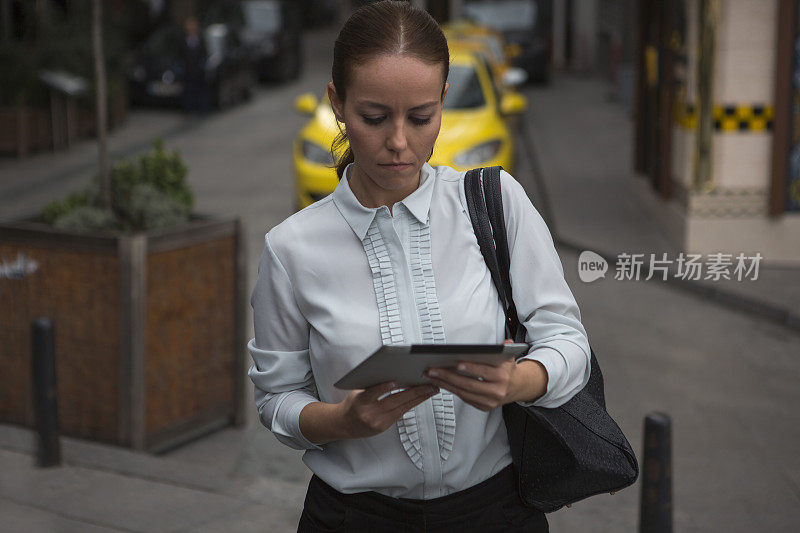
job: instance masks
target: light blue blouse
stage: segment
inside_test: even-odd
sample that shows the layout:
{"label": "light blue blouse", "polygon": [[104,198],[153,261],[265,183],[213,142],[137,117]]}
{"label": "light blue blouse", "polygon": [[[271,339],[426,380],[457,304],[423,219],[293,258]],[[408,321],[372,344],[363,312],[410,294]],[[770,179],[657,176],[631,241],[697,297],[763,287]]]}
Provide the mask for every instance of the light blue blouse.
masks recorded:
{"label": "light blue blouse", "polygon": [[[302,460],[319,477],[344,494],[372,490],[389,496],[422,499],[439,497],[468,488],[494,475],[512,461],[501,408],[484,413],[444,390],[406,413],[393,427],[371,438],[351,439],[317,445],[306,439],[299,429],[299,412],[314,401],[338,403],[348,394],[332,385],[381,345],[397,343],[501,343],[504,339],[504,315],[470,222],[463,191],[464,173],[445,166],[432,167],[426,163],[422,168],[419,189],[392,207],[366,208],[358,202],[348,185],[350,165],[332,195],[293,215],[268,232],[252,297],[255,336],[247,345],[254,362],[247,373],[255,386],[255,400],[261,422],[289,447],[306,450]],[[511,260],[511,277],[517,309],[532,347],[527,357],[542,362],[548,373],[547,392],[533,404],[553,408],[567,401],[589,381],[589,342],[548,229],[517,181],[503,170],[501,184]]]}

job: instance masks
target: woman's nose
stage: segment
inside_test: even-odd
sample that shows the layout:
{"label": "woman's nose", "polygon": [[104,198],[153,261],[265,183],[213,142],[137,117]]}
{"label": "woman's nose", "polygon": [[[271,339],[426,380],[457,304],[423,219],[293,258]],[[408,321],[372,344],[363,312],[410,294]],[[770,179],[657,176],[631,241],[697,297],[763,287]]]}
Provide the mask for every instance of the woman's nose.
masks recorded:
{"label": "woman's nose", "polygon": [[387,140],[387,148],[393,151],[401,151],[405,149],[407,144],[407,140],[405,135],[403,122],[402,121],[398,123],[396,121],[391,127]]}

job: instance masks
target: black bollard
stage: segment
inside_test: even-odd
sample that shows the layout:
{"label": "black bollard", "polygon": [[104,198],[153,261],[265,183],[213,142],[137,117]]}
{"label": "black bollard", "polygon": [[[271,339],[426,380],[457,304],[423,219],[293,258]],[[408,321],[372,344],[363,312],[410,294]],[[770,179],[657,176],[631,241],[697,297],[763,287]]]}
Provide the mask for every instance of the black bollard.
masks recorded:
{"label": "black bollard", "polygon": [[32,368],[36,422],[38,434],[38,456],[37,465],[43,467],[56,466],[60,464],[61,460],[58,424],[54,331],[53,323],[50,318],[40,317],[33,322],[32,329]]}
{"label": "black bollard", "polygon": [[640,523],[640,533],[672,533],[672,476],[671,453],[671,420],[669,416],[663,413],[654,412],[646,416],[644,431],[644,446],[641,488]]}

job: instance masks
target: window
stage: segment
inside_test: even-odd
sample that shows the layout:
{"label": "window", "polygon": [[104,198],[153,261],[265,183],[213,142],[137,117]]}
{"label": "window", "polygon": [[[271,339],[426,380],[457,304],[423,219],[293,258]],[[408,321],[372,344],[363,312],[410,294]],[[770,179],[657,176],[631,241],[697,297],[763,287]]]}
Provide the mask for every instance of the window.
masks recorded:
{"label": "window", "polygon": [[450,86],[445,97],[443,109],[472,109],[481,107],[487,104],[477,73],[472,66],[451,65],[448,78]]}

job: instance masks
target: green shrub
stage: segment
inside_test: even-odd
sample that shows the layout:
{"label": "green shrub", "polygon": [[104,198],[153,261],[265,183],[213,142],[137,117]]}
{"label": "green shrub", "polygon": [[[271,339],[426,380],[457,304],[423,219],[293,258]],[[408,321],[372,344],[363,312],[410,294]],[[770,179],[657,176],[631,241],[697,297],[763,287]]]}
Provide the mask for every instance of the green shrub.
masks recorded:
{"label": "green shrub", "polygon": [[177,150],[167,154],[162,139],[156,139],[153,144],[153,150],[149,153],[142,156],[139,163],[139,171],[142,183],[147,183],[171,197],[189,209],[193,208],[193,194],[185,180],[188,170]]}
{"label": "green shrub", "polygon": [[86,232],[98,231],[131,232],[166,228],[188,222],[193,205],[193,194],[186,181],[188,170],[178,151],[167,152],[162,139],[155,139],[151,151],[140,156],[136,162],[124,159],[113,164],[110,175],[112,201],[110,209],[104,205],[103,190],[99,174],[84,188],[71,193],[62,200],[53,200],[41,210],[41,220],[58,228]]}
{"label": "green shrub", "polygon": [[54,225],[55,228],[68,231],[85,232],[107,231],[116,229],[117,223],[116,218],[110,210],[98,207],[86,205],[80,205],[56,218]]}
{"label": "green shrub", "polygon": [[45,206],[41,212],[41,217],[43,221],[51,225],[56,225],[56,221],[61,217],[80,207],[98,207],[102,205],[102,197],[97,185],[97,180],[84,188],[71,193],[63,200],[54,200]]}
{"label": "green shrub", "polygon": [[131,226],[152,229],[160,229],[167,228],[184,223],[188,218],[189,211],[184,204],[160,191],[150,184],[140,183],[133,187],[130,197],[130,201],[127,206],[129,219],[132,221]]}

